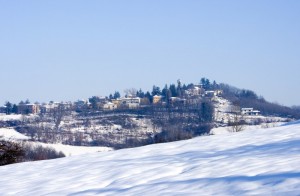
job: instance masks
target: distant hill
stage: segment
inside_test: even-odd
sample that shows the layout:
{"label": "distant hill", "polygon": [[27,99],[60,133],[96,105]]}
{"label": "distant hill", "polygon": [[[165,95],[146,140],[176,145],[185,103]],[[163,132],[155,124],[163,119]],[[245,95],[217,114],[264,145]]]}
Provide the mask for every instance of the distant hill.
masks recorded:
{"label": "distant hill", "polygon": [[223,95],[222,96],[226,99],[230,101],[235,105],[242,107],[251,107],[256,109],[260,111],[262,115],[269,116],[289,117],[290,118],[300,119],[300,111],[299,107],[289,107],[274,103],[269,102],[262,97],[257,95],[254,91],[243,89],[239,89],[235,87],[223,83],[218,85],[218,89],[219,88],[223,91]]}

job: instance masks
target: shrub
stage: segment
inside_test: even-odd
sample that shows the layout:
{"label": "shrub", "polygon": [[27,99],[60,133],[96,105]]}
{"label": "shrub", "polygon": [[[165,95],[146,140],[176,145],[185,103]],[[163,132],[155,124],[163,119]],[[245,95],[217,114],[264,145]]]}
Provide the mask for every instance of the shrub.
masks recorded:
{"label": "shrub", "polygon": [[23,151],[22,145],[16,142],[1,140],[0,141],[0,166],[14,163],[21,162],[23,158],[24,154],[24,149]]}
{"label": "shrub", "polygon": [[35,145],[28,143],[24,143],[23,148],[25,153],[24,156],[24,161],[32,161],[43,160],[61,158],[66,156],[61,152],[57,152],[54,148],[48,147],[44,147],[41,145]]}

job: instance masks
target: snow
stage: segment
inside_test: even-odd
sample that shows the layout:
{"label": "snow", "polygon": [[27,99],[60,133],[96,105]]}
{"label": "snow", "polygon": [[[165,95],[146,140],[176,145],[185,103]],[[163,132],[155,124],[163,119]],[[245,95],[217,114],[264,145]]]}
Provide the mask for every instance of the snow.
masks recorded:
{"label": "snow", "polygon": [[[26,141],[26,142],[31,144],[32,145],[41,145],[45,147],[49,147],[53,148],[57,151],[59,152],[59,151],[63,152],[66,156],[70,156],[79,155],[96,152],[104,152],[113,150],[113,148],[105,147],[95,147],[79,146],[75,146],[60,144],[50,144],[39,142]],[[0,137],[1,139],[1,135],[3,139],[16,140],[27,140],[30,139],[26,136],[22,134],[11,128],[0,128]]]}
{"label": "snow", "polygon": [[[227,124],[229,120],[233,121],[235,116],[235,115],[231,113],[232,111],[237,109],[231,102],[226,99],[221,97],[215,96],[213,99],[214,102],[215,112],[214,120],[216,121],[216,125],[218,126]],[[275,123],[278,122],[285,122],[289,120],[290,119],[286,118],[272,116],[253,115],[254,116],[248,115],[247,115],[238,116],[249,124],[257,124],[258,121],[266,123],[271,122]],[[257,112],[259,110],[253,110]],[[254,109],[252,108],[246,108],[249,109]]]}
{"label": "snow", "polygon": [[300,124],[300,120],[296,120],[298,121],[294,121],[283,124],[283,126],[293,125],[296,124]]}
{"label": "snow", "polygon": [[1,114],[0,117],[0,121],[4,121],[17,120],[21,120],[22,119],[22,115],[20,114],[10,114],[12,115]]}
{"label": "snow", "polygon": [[55,149],[55,150],[59,152],[60,151],[64,153],[66,157],[67,156],[70,156],[81,155],[89,153],[101,152],[112,151],[113,149],[114,148],[106,147],[97,147],[79,146],[75,146],[60,144],[48,144],[37,142],[34,143],[37,144],[47,147],[50,147]]}
{"label": "snow", "polygon": [[235,133],[199,137],[194,139],[170,143],[152,145],[136,148],[108,152],[94,153],[46,161],[21,163],[0,167],[0,195],[126,195],[300,195],[300,123],[296,124],[265,129],[261,128]]}
{"label": "snow", "polygon": [[3,137],[5,139],[22,140],[27,140],[28,138],[28,137],[22,134],[11,128],[0,128],[0,137]]}
{"label": "snow", "polygon": [[[243,131],[258,130],[256,129],[267,128],[271,128],[286,125],[282,122],[276,122],[272,123],[263,123],[260,125],[244,125],[243,127]],[[225,126],[227,127],[219,127],[211,129],[210,134],[214,135],[229,134],[232,132],[232,128],[229,126]]]}

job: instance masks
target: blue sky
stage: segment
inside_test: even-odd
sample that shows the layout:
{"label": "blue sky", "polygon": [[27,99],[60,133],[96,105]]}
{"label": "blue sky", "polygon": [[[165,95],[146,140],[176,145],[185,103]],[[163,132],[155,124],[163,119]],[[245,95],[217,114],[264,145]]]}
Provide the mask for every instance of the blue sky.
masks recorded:
{"label": "blue sky", "polygon": [[196,83],[203,77],[230,84],[234,86],[253,90],[268,100],[287,105],[300,105],[300,73],[300,1],[262,0],[231,1],[171,0],[102,1],[98,0],[80,1],[76,0],[20,1],[10,1],[0,0],[0,68],[1,72],[0,83],[0,105],[8,100],[16,103],[28,99],[33,102],[78,100],[96,95],[106,95],[117,90],[122,93],[127,88],[141,88],[146,91],[151,89],[154,84],[162,87],[167,83],[175,83],[179,78],[185,83]]}

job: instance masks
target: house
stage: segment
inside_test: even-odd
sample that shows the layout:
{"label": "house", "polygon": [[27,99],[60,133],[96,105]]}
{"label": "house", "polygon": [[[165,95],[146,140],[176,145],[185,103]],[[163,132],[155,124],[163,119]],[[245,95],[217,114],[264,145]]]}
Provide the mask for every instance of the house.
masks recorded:
{"label": "house", "polygon": [[256,110],[255,110],[252,108],[241,108],[241,113],[242,115],[255,116],[259,115],[260,111]]}
{"label": "house", "polygon": [[53,111],[53,110],[58,108],[66,110],[71,109],[73,105],[72,106],[72,102],[54,102],[52,101],[48,103],[42,103],[44,104],[40,105],[40,112],[43,113],[47,113]]}
{"label": "house", "polygon": [[83,107],[84,105],[88,105],[89,104],[88,100],[76,100],[78,101],[74,102],[75,106],[78,107]]}
{"label": "house", "polygon": [[139,97],[131,97],[133,98],[128,97],[126,98],[122,98],[121,100],[121,104],[126,107],[131,108],[129,109],[137,108],[141,105],[140,104],[141,101]]}
{"label": "house", "polygon": [[216,90],[214,94],[216,95],[214,96],[220,96],[224,93],[223,92],[222,90]]}
{"label": "house", "polygon": [[156,95],[154,96],[153,97],[153,104],[157,104],[162,102],[162,100],[163,96]]}
{"label": "house", "polygon": [[93,96],[92,98],[89,98],[89,102],[90,102],[92,108],[96,109],[103,108],[104,104],[106,104],[108,101],[106,97]]}
{"label": "house", "polygon": [[205,96],[208,97],[212,98],[218,96],[220,96],[223,92],[220,90],[216,90],[214,91],[205,91]]}
{"label": "house", "polygon": [[40,106],[36,104],[19,104],[18,107],[18,113],[21,114],[38,114],[40,111]]}
{"label": "house", "polygon": [[185,91],[185,94],[189,96],[199,96],[203,94],[204,90],[200,85],[196,85],[191,88]]}
{"label": "house", "polygon": [[103,106],[103,109],[106,110],[113,110],[117,108],[117,105],[111,102],[107,102],[109,103],[105,103]]}
{"label": "house", "polygon": [[84,108],[87,108],[91,107],[91,103],[87,100],[76,100],[78,101],[74,102],[74,108],[79,111]]}
{"label": "house", "polygon": [[188,100],[177,97],[171,97],[169,100],[170,103],[173,104],[186,104],[186,101]]}
{"label": "house", "polygon": [[47,113],[54,109],[55,107],[55,105],[53,104],[42,104],[40,107],[40,112],[43,113]]}
{"label": "house", "polygon": [[121,102],[122,100],[118,98],[119,99],[112,99],[111,102],[117,106],[117,107],[121,105]]}

